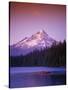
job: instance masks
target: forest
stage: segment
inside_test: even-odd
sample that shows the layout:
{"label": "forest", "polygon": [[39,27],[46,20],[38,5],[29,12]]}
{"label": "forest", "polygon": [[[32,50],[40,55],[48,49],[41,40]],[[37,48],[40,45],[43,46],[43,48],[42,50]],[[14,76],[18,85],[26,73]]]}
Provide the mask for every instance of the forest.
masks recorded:
{"label": "forest", "polygon": [[37,49],[30,53],[26,55],[16,56],[9,56],[9,66],[12,67],[21,67],[36,66],[40,66],[55,67],[64,67],[62,66],[66,67],[66,41],[65,40],[62,42],[57,43],[59,44],[53,43],[54,44],[50,47],[47,47],[43,49],[39,50],[37,50]]}

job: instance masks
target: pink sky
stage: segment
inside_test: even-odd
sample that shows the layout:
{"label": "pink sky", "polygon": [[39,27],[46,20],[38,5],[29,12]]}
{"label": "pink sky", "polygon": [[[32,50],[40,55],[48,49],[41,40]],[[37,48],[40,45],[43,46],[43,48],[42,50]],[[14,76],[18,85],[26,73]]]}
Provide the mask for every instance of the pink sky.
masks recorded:
{"label": "pink sky", "polygon": [[62,42],[65,38],[66,40],[66,6],[64,5],[57,5],[41,4],[26,3],[12,2],[10,4],[10,45],[11,45],[21,40],[25,37],[28,37],[37,32],[43,29],[44,29],[45,32],[49,34],[49,36],[50,36],[56,40],[59,41],[61,40]]}

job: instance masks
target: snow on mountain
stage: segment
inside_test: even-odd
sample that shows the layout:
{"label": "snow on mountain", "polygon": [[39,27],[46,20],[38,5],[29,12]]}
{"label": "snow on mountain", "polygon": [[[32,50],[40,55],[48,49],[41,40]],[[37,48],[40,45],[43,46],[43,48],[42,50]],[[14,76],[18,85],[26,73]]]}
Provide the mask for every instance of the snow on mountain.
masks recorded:
{"label": "snow on mountain", "polygon": [[12,46],[10,46],[10,55],[14,56],[18,55],[22,55],[23,53],[23,55],[28,53],[34,50],[35,49],[39,49],[47,47],[49,47],[55,42],[57,42],[55,40],[50,37],[49,36],[46,32],[42,30],[43,31],[40,31],[34,34],[30,37],[26,37],[22,40]]}

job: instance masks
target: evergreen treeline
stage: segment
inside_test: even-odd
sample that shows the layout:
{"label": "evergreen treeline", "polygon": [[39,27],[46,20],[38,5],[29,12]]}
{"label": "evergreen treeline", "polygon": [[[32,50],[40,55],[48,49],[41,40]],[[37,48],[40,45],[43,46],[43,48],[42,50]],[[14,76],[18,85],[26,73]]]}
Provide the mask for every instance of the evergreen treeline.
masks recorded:
{"label": "evergreen treeline", "polygon": [[16,67],[29,66],[66,66],[66,42],[65,39],[63,43],[60,42],[60,43],[56,45],[56,43],[52,43],[54,44],[49,48],[48,47],[43,49],[43,50],[38,51],[40,50],[36,50],[24,56],[23,55],[19,56],[10,56],[10,60],[9,65],[12,66]]}

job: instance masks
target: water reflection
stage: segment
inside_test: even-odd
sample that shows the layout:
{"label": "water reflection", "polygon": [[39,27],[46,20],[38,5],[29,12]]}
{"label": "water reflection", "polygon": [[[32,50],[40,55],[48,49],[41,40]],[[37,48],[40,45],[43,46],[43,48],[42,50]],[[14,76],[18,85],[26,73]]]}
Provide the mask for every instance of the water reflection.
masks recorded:
{"label": "water reflection", "polygon": [[55,75],[50,73],[42,72],[32,72],[34,73],[30,72],[32,73],[21,73],[11,74],[10,77],[10,88],[14,88],[27,87],[41,86],[55,85],[61,85],[65,84],[66,79],[65,76],[66,78],[65,74],[61,74]]}

